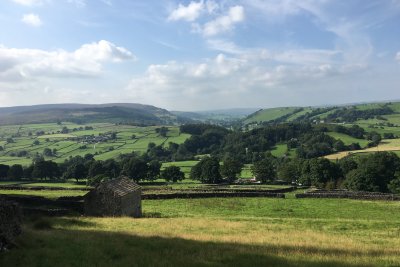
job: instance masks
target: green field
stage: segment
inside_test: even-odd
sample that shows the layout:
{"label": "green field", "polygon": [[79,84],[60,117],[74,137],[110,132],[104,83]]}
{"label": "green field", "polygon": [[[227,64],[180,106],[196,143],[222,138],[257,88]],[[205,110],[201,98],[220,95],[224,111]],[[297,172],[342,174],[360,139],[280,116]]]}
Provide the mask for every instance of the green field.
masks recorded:
{"label": "green field", "polygon": [[88,191],[78,190],[1,190],[0,188],[0,194],[11,195],[18,195],[35,196],[39,196],[51,199],[56,199],[60,197],[64,197],[81,196],[85,195]]}
{"label": "green field", "polygon": [[332,132],[331,132],[326,133],[330,136],[331,136],[336,139],[343,141],[343,142],[345,145],[349,145],[353,143],[359,143],[362,148],[366,147],[369,142],[368,140],[362,139],[358,139],[348,135],[342,133]]}
{"label": "green field", "polygon": [[253,114],[243,122],[247,124],[255,122],[264,122],[274,120],[283,116],[289,114],[293,112],[299,108],[293,107],[285,107],[281,108],[276,108],[264,109],[257,112]]}
{"label": "green field", "polygon": [[[59,125],[55,123],[50,123],[46,124],[35,124],[16,126],[0,126],[0,146],[4,147],[0,154],[0,164],[5,164],[9,165],[16,164],[29,165],[36,153],[42,154],[45,147],[57,151],[56,155],[44,158],[60,163],[71,156],[84,155],[90,153],[95,155],[95,159],[104,160],[111,158],[115,158],[122,154],[130,153],[134,152],[141,153],[145,152],[149,143],[152,142],[158,145],[168,145],[169,142],[182,143],[191,136],[187,134],[180,134],[178,127],[170,127],[166,137],[161,136],[154,130],[158,127],[141,127],[125,125],[116,125],[108,123],[97,123],[86,125],[80,125],[69,123],[63,123]],[[107,140],[94,143],[84,142],[72,139],[78,137],[111,133],[116,132],[118,137],[114,140]],[[60,133],[63,127],[70,129],[70,133]],[[37,136],[37,131],[43,131],[44,134]],[[13,142],[8,142],[9,137],[13,139]],[[85,130],[85,126],[94,128]]]}
{"label": "green field", "polygon": [[271,150],[271,154],[276,157],[285,157],[283,156],[294,157],[295,155],[295,150],[292,150],[294,149],[288,151],[287,148],[287,144],[278,144]]}
{"label": "green field", "polygon": [[325,199],[214,198],[204,199],[143,200],[144,219],[117,218],[66,217],[26,220],[23,234],[17,240],[17,248],[0,255],[0,266],[194,266],[400,266],[400,203],[396,202]]}
{"label": "green field", "polygon": [[290,122],[295,120],[301,116],[306,114],[312,111],[312,108],[304,108],[303,110],[298,112],[294,114],[289,117],[288,117],[287,121]]}

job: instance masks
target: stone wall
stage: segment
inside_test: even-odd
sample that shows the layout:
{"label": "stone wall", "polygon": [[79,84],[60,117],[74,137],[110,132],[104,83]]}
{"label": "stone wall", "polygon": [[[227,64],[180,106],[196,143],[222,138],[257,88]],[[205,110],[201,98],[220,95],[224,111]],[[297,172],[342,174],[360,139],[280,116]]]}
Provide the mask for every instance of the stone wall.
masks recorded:
{"label": "stone wall", "polygon": [[260,192],[189,192],[185,193],[181,192],[179,193],[154,194],[146,194],[142,195],[142,199],[164,199],[187,198],[213,198],[217,197],[221,198],[232,197],[258,197],[281,198],[285,198],[285,195],[282,193]]}
{"label": "stone wall", "polygon": [[345,198],[350,199],[371,200],[375,200],[396,201],[400,201],[400,196],[398,195],[381,193],[373,192],[363,192],[341,191],[324,191],[320,190],[322,191],[303,193],[305,194],[296,194],[295,197],[298,198]]}

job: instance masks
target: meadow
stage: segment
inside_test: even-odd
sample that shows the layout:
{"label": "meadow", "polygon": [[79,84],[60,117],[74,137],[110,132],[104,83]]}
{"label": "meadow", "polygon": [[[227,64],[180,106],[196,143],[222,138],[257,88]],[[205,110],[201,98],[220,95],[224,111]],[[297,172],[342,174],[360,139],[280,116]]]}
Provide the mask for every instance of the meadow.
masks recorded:
{"label": "meadow", "polygon": [[363,148],[367,146],[367,144],[371,141],[369,141],[365,139],[358,139],[353,137],[346,134],[335,132],[328,132],[327,134],[332,137],[338,140],[340,140],[346,145],[350,145],[353,143],[357,143]]}
{"label": "meadow", "polygon": [[342,199],[312,199],[226,198],[202,199],[143,200],[144,219],[123,218],[64,217],[52,218],[29,218],[24,225],[24,231],[17,241],[17,248],[0,255],[0,266],[400,266],[400,202],[346,200]]}

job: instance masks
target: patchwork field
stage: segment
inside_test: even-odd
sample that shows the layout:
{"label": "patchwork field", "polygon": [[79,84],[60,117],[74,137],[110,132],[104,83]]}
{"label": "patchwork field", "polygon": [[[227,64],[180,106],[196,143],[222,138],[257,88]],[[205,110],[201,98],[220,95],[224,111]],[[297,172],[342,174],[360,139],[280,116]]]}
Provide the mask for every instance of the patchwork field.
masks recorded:
{"label": "patchwork field", "polygon": [[[168,127],[169,131],[165,137],[159,135],[155,130],[158,127],[142,127],[123,125],[117,125],[106,123],[98,123],[86,125],[79,125],[66,122],[59,125],[55,123],[43,124],[35,124],[16,126],[0,126],[0,146],[3,148],[0,151],[0,164],[5,164],[9,165],[16,164],[29,165],[34,157],[37,153],[42,154],[46,148],[56,151],[56,154],[44,157],[48,160],[52,160],[56,162],[62,162],[70,156],[84,155],[89,153],[94,154],[96,159],[101,160],[118,157],[121,154],[135,152],[140,153],[146,151],[148,144],[152,142],[158,145],[168,145],[169,142],[182,143],[191,135],[185,134],[180,134],[178,127]],[[93,142],[84,142],[82,138],[87,137],[92,139],[100,135],[105,135],[116,132],[116,139],[104,140]],[[63,127],[68,127],[68,133],[61,133]]]}
{"label": "patchwork field", "polygon": [[118,218],[65,217],[55,218],[33,218],[26,221],[23,234],[17,240],[18,248],[0,255],[0,266],[400,266],[400,203],[396,202],[325,199],[212,198],[206,199],[143,200],[144,219]]}

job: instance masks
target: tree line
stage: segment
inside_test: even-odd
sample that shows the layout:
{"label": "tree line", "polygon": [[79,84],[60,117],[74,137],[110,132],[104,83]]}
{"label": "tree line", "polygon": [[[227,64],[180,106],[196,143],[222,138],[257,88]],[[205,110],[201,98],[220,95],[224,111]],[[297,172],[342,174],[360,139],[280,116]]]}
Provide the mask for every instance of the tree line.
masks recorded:
{"label": "tree line", "polygon": [[71,157],[62,163],[57,163],[50,160],[46,160],[42,157],[35,158],[29,166],[23,166],[19,164],[10,165],[0,164],[0,179],[5,180],[36,179],[45,180],[57,180],[74,179],[78,182],[87,178],[87,185],[96,185],[103,181],[115,178],[124,175],[129,177],[136,182],[145,181],[153,181],[160,178],[170,181],[176,182],[185,179],[184,174],[179,167],[173,166],[166,167],[164,170],[161,170],[161,163],[156,160],[151,160],[145,156],[139,156],[133,153],[125,155],[119,160],[110,159],[103,161],[94,159],[92,154],[88,154],[83,157],[79,156]]}

